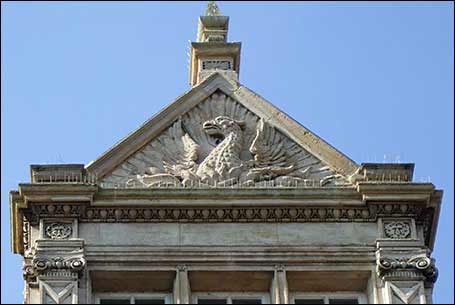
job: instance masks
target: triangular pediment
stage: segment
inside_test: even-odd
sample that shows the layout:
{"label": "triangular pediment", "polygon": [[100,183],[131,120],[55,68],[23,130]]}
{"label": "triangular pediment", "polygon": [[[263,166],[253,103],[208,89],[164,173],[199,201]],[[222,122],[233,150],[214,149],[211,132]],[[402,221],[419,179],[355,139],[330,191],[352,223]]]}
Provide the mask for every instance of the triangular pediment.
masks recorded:
{"label": "triangular pediment", "polygon": [[283,185],[313,184],[324,185],[347,185],[349,177],[358,169],[358,165],[310,131],[293,120],[270,103],[239,83],[226,78],[221,74],[215,73],[198,85],[192,88],[111,148],[97,159],[87,166],[88,171],[97,175],[102,183],[119,185],[130,183],[149,186],[162,183],[205,184],[215,185],[221,183],[245,183],[251,186],[260,183],[273,183]]}

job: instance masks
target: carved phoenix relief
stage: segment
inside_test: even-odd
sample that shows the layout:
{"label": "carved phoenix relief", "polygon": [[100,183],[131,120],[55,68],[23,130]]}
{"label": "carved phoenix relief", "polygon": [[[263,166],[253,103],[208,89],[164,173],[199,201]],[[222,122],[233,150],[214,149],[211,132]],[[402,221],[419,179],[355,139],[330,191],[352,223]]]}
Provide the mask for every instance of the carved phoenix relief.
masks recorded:
{"label": "carved phoenix relief", "polygon": [[295,167],[294,163],[289,161],[286,153],[281,142],[272,148],[267,142],[267,135],[271,133],[270,128],[261,118],[258,124],[255,137],[249,148],[250,153],[254,156],[252,159],[243,161],[240,157],[243,141],[243,130],[245,125],[243,121],[238,121],[226,116],[219,116],[211,120],[205,121],[202,126],[205,132],[212,138],[216,146],[200,164],[196,163],[199,155],[199,146],[188,134],[184,133],[179,119],[173,126],[174,138],[181,138],[179,149],[181,153],[170,160],[164,162],[165,173],[138,175],[137,179],[148,186],[154,186],[164,184],[191,186],[197,184],[201,184],[209,186],[222,185],[233,185],[239,183],[243,185],[253,185],[259,181],[276,179],[283,184],[303,181],[310,169],[292,173]]}
{"label": "carved phoenix relief", "polygon": [[147,187],[170,186],[246,186],[255,186],[261,183],[269,183],[275,186],[295,186],[311,183],[320,185],[343,183],[343,179],[320,161],[290,140],[280,132],[223,93],[215,93],[205,101],[178,119],[165,132],[128,160],[104,182],[116,182],[125,178],[127,184],[137,183]]}

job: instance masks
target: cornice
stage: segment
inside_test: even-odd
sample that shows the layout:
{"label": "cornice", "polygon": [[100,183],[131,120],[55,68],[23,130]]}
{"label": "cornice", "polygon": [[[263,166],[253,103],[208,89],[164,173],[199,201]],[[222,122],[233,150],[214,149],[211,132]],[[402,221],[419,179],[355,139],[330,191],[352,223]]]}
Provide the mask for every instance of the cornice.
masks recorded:
{"label": "cornice", "polygon": [[431,183],[400,182],[395,182],[387,181],[389,182],[371,181],[362,181],[357,183],[357,191],[362,195],[362,199],[364,202],[385,201],[413,201],[430,203],[430,199],[435,191],[435,186]]}
{"label": "cornice", "polygon": [[26,206],[28,206],[29,202],[93,202],[93,196],[98,189],[98,186],[92,184],[72,183],[23,183],[19,185],[19,194],[23,199]]}
{"label": "cornice", "polygon": [[83,222],[192,222],[196,223],[211,222],[375,222],[380,217],[411,217],[423,225],[427,244],[432,248],[442,192],[434,189],[432,183],[392,183],[358,182],[357,187],[273,188],[193,188],[105,189],[93,184],[83,183],[31,183],[19,185],[19,191],[10,192],[10,202],[12,242],[13,252],[24,253],[24,220],[35,224],[39,218],[76,218]]}

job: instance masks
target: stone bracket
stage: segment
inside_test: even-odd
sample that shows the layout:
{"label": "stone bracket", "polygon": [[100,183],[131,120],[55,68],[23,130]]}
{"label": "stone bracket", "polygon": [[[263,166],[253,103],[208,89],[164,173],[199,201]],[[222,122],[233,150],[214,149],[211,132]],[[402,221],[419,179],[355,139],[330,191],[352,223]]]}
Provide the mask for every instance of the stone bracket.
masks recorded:
{"label": "stone bracket", "polygon": [[376,269],[378,277],[385,282],[390,281],[424,281],[431,286],[436,280],[439,272],[435,266],[435,260],[429,256],[429,250],[422,247],[416,247],[417,245],[415,241],[410,240],[408,241],[396,241],[378,242],[378,248],[376,252]]}
{"label": "stone bracket", "polygon": [[86,262],[84,248],[84,241],[81,239],[59,240],[38,239],[36,242],[36,247],[30,257],[23,266],[23,275],[25,279],[32,280],[38,276],[46,275],[48,277],[52,278],[56,276],[66,278],[76,275],[76,279],[86,265]]}

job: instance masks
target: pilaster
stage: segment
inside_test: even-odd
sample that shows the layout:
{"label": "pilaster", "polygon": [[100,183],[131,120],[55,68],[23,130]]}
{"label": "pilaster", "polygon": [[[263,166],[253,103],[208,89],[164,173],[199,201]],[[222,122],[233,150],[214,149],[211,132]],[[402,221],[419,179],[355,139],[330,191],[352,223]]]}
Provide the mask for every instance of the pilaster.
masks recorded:
{"label": "pilaster", "polygon": [[188,276],[188,272],[186,266],[177,266],[176,270],[176,274],[174,282],[173,295],[174,304],[190,304],[191,296],[191,291],[190,284]]}
{"label": "pilaster", "polygon": [[282,265],[280,265],[275,267],[273,279],[272,279],[270,291],[271,301],[272,304],[289,304],[289,295],[287,279],[285,267]]}
{"label": "pilaster", "polygon": [[427,297],[431,292],[432,287],[437,277],[437,270],[434,264],[434,259],[430,258],[429,250],[422,246],[420,242],[413,240],[378,240],[377,244],[376,259],[376,271],[379,278],[379,289],[381,293],[382,303],[387,304],[424,304],[431,303],[431,299]]}
{"label": "pilaster", "polygon": [[86,263],[84,252],[84,240],[77,238],[77,221],[69,219],[63,220],[50,220],[40,219],[40,238],[36,240],[28,257],[24,262],[23,273],[26,283],[30,288],[27,301],[30,303],[53,304],[79,304],[79,278],[85,267]]}

